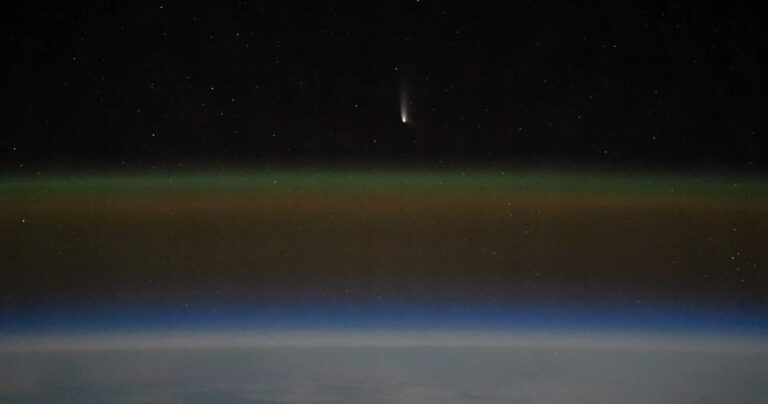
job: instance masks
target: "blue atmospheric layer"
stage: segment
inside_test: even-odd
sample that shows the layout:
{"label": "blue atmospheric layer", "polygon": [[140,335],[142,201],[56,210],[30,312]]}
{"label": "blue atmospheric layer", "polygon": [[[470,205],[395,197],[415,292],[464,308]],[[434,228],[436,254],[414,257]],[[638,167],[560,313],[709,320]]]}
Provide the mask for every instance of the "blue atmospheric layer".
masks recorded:
{"label": "blue atmospheric layer", "polygon": [[192,304],[184,303],[173,305],[14,307],[0,308],[0,334],[76,332],[85,331],[151,331],[215,329],[455,329],[628,331],[698,332],[712,334],[747,334],[768,335],[768,307],[735,308],[707,307],[684,305],[546,305],[536,304],[484,305],[434,304],[426,305],[397,303],[357,304],[260,304],[256,305]]}

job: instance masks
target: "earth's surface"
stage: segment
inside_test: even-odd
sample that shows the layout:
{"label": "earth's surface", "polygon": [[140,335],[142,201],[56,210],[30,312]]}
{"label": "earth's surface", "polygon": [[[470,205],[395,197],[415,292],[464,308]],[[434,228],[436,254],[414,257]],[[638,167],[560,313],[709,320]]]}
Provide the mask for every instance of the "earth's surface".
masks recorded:
{"label": "earth's surface", "polygon": [[217,334],[198,333],[121,335],[117,334],[28,336],[3,339],[0,349],[0,401],[8,403],[97,402],[250,403],[724,403],[761,403],[768,395],[768,349],[764,339],[715,336],[604,334],[527,334],[439,332],[395,333],[341,331],[326,333],[293,331],[289,332]]}

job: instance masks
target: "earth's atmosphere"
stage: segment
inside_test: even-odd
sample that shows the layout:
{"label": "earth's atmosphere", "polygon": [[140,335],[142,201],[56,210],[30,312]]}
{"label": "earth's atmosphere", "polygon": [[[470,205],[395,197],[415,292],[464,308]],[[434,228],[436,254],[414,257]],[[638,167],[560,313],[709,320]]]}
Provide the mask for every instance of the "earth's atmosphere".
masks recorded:
{"label": "earth's atmosphere", "polygon": [[261,171],[241,172],[98,174],[10,177],[0,181],[0,270],[0,402],[96,402],[417,403],[433,402],[636,403],[760,403],[768,394],[768,305],[767,183],[763,177],[475,171]]}

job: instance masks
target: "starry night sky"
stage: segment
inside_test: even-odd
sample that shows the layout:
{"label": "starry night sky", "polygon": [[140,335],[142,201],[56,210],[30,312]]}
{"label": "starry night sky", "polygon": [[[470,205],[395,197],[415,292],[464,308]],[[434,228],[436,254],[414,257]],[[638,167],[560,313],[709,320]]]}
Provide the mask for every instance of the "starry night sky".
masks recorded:
{"label": "starry night sky", "polygon": [[[106,2],[82,3],[16,2],[3,6],[1,45],[3,50],[0,160],[7,169],[26,170],[42,165],[171,165],[210,161],[248,164],[269,161],[524,161],[560,161],[593,164],[712,165],[748,169],[765,166],[767,118],[763,107],[767,86],[768,12],[759,2],[733,1],[711,7],[695,1],[646,3],[468,2],[464,4],[423,0],[402,2],[359,2],[354,6],[325,2],[216,2],[193,5],[186,2]],[[410,124],[401,124],[398,106],[401,86],[408,91]]]}

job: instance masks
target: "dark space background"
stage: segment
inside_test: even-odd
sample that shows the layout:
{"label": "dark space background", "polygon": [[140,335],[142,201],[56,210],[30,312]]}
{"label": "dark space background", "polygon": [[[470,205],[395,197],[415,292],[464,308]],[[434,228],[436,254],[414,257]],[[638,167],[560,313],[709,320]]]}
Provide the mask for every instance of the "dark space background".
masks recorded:
{"label": "dark space background", "polygon": [[[405,2],[163,2],[8,2],[2,8],[0,108],[0,160],[7,169],[30,170],[44,163],[60,166],[183,164],[205,161],[244,163],[271,161],[496,161],[679,166],[726,166],[746,170],[765,166],[767,117],[765,112],[768,12],[760,1],[733,1],[710,5],[695,1],[641,2],[443,2],[414,0]],[[408,90],[410,125],[400,123],[398,101],[401,82]]]}
{"label": "dark space background", "polygon": [[[415,0],[404,2],[52,2],[7,2],[0,11],[0,80],[0,309],[37,305],[172,302],[183,307],[193,301],[414,301],[494,304],[501,301],[552,301],[568,306],[585,302],[643,304],[691,302],[731,307],[768,304],[768,208],[765,178],[768,122],[764,99],[768,91],[768,7],[756,1],[732,1],[713,6],[698,2],[444,2]],[[464,169],[489,169],[499,187],[472,188],[477,176],[464,176]],[[367,174],[357,184],[338,173],[391,166],[399,173]],[[552,177],[528,176],[527,168],[561,171]],[[401,122],[401,98],[408,98],[408,123]],[[257,173],[233,174],[230,168],[258,168]],[[295,166],[306,170],[297,174],[270,169]],[[647,170],[663,176],[641,185]],[[446,177],[418,177],[433,168]],[[406,186],[424,180],[430,191]]]}

